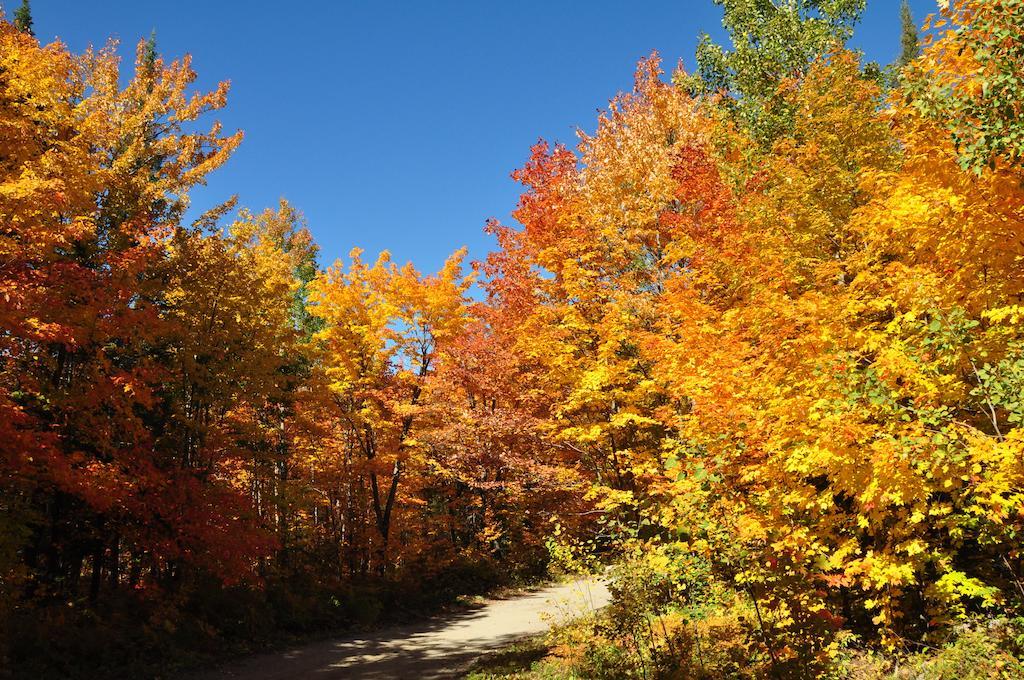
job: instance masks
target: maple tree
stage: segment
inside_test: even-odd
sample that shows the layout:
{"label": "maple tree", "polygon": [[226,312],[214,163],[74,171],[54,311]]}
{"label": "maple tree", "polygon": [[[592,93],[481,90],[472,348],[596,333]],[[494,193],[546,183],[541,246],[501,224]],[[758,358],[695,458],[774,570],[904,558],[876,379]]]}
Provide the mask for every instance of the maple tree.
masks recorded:
{"label": "maple tree", "polygon": [[[1024,152],[1024,133],[1020,124],[1022,105],[1022,67],[1024,63],[1024,5],[1014,0],[1003,2],[979,2],[972,0],[959,0],[949,4],[936,20],[926,24],[935,34],[927,57],[917,62],[912,70],[908,90],[918,110],[944,123],[956,144],[961,166],[979,172],[985,167],[1018,166]],[[938,62],[950,67],[933,68]]]}
{"label": "maple tree", "polygon": [[346,272],[336,265],[314,281],[311,297],[316,315],[324,320],[324,327],[313,338],[324,345],[324,369],[340,413],[347,425],[349,454],[361,458],[359,484],[369,483],[369,504],[376,530],[373,560],[379,570],[386,569],[399,489],[405,478],[419,474],[425,452],[416,436],[427,382],[434,371],[438,352],[460,332],[466,321],[464,298],[470,279],[460,276],[461,253],[453,256],[436,276],[423,278],[410,265],[399,269],[384,253],[371,267],[364,263],[358,250],[351,252],[352,264]]}
{"label": "maple tree", "polygon": [[[230,530],[217,534],[218,517],[240,513],[221,484],[207,484],[179,468],[180,450],[154,457],[154,446],[166,424],[152,420],[166,366],[152,349],[167,345],[174,324],[164,311],[167,302],[161,279],[166,265],[165,244],[183,208],[187,190],[225,160],[242,135],[222,135],[217,124],[208,132],[185,132],[192,121],[223,104],[226,87],[187,99],[185,89],[194,78],[187,62],[148,62],[141,43],[134,78],[123,88],[118,85],[120,68],[109,48],[75,59],[58,44],[40,48],[32,37],[3,24],[6,139],[3,213],[10,216],[4,239],[4,455],[12,496],[24,498],[31,537],[24,559],[33,568],[32,589],[76,590],[83,559],[91,556],[91,597],[95,599],[105,576],[115,585],[122,576],[125,546],[130,546],[130,578],[135,580],[143,551],[155,561],[150,566],[161,570],[183,555],[215,558],[232,554]],[[209,516],[195,514],[206,505]]]}
{"label": "maple tree", "polygon": [[[1018,606],[1021,560],[1015,544],[1020,505],[1015,447],[1017,346],[1014,337],[1019,255],[1008,240],[1021,219],[1019,169],[1006,154],[978,177],[965,172],[963,141],[942,132],[949,121],[936,118],[914,85],[888,96],[864,71],[855,54],[834,46],[828,53],[807,57],[803,73],[775,76],[767,91],[789,115],[767,138],[725,100],[693,96],[692,77],[677,73],[674,89],[657,78],[657,61],[642,63],[634,92],[614,100],[594,136],[582,135],[578,154],[540,144],[518,177],[528,186],[516,215],[523,230],[498,229],[505,289],[533,292],[522,328],[557,401],[548,428],[594,466],[592,495],[662,572],[677,573],[661,549],[698,557],[753,602],[758,612],[755,634],[776,671],[794,672],[816,657],[826,664],[836,652],[830,631],[842,625],[881,632],[890,642],[931,633],[970,613]],[[907,71],[940,83],[978,72],[977,60],[949,46],[971,30],[971,16],[993,10],[963,2],[947,14],[958,27],[930,44]]]}
{"label": "maple tree", "polygon": [[[1019,137],[1020,3],[959,0],[929,21],[921,53],[908,47],[888,88],[843,45],[865,3],[849,2],[723,2],[732,49],[701,42],[697,73],[664,75],[657,54],[639,62],[632,91],[616,96],[575,148],[539,141],[513,177],[525,187],[510,225],[487,223],[498,248],[468,268],[457,250],[434,275],[353,249],[348,260],[323,269],[303,215],[286,201],[261,212],[238,209],[233,198],[185,224],[190,191],[229,158],[243,137],[205,120],[226,103],[227,85],[196,94],[190,60],[164,61],[153,36],[138,43],[133,73],[123,72],[114,45],[75,56],[61,43],[39,45],[25,17],[0,24],[0,526],[0,640],[16,637],[15,619],[65,622],[68,608],[87,617],[144,602],[156,628],[187,612],[210,639],[231,620],[255,627],[259,614],[300,631],[346,623],[452,574],[484,580],[483,568],[535,574],[554,562],[621,561],[609,626],[640,663],[678,663],[683,646],[704,661],[700,636],[718,641],[717,655],[745,654],[728,672],[797,677],[831,667],[850,632],[888,645],[937,640],[955,623],[1023,608],[1024,338],[1020,338],[1024,209]],[[210,600],[250,608],[245,615],[211,613]]]}

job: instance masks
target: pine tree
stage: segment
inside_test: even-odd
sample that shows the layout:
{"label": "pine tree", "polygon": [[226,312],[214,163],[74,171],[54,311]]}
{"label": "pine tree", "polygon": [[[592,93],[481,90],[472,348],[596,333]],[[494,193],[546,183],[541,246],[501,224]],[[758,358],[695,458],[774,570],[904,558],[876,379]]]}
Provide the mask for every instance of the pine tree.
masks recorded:
{"label": "pine tree", "polygon": [[920,55],[921,51],[919,41],[917,25],[914,20],[908,0],[902,0],[900,11],[901,17],[901,52],[896,64],[899,68],[904,67]]}
{"label": "pine tree", "polygon": [[34,36],[33,26],[33,22],[29,0],[23,0],[21,6],[14,12],[13,23],[18,30]]}
{"label": "pine tree", "polygon": [[142,64],[146,71],[152,76],[158,56],[156,38],[156,32],[154,28],[145,42],[143,50]]}

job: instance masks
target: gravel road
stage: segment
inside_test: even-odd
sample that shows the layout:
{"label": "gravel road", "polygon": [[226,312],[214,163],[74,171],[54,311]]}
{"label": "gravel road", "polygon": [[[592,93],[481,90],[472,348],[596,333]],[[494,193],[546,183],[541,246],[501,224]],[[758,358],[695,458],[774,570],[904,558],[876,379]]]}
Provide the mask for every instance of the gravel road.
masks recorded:
{"label": "gravel road", "polygon": [[320,642],[277,653],[255,656],[197,676],[192,680],[283,680],[304,679],[331,680],[343,678],[357,680],[429,680],[460,677],[474,660],[485,653],[498,649],[520,638],[545,631],[553,623],[568,620],[604,606],[611,599],[606,584],[597,578],[548,587],[533,592],[504,599],[490,600],[469,610],[415,624],[399,626],[361,635]]}

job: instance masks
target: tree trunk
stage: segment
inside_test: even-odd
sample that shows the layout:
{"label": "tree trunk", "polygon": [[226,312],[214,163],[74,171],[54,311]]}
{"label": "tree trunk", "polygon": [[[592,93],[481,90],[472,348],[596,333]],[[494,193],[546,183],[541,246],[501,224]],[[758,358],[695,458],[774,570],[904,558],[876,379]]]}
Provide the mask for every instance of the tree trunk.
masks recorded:
{"label": "tree trunk", "polygon": [[94,549],[92,559],[92,570],[89,594],[89,602],[94,605],[97,603],[102,581],[104,546],[102,542],[98,540]]}

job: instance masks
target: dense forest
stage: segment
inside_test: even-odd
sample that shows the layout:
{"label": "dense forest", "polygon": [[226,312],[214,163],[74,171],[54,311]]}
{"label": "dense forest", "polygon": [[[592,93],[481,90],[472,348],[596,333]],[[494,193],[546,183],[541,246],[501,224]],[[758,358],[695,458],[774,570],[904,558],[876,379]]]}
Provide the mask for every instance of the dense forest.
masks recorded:
{"label": "dense forest", "polygon": [[153,38],[139,42],[133,65],[122,65],[113,45],[79,54],[35,39],[27,2],[0,26],[0,677],[150,677],[261,640],[340,628],[436,608],[457,595],[560,571],[612,568],[613,603],[600,615],[553,633],[543,678],[1023,677],[1024,630],[1024,0],[954,0],[917,28],[904,4],[904,49],[897,63],[881,68],[847,47],[865,0],[718,0],[729,44],[701,40],[695,71],[665,73],[656,54],[637,65],[634,90],[618,95],[573,148],[540,141],[514,176],[524,187],[512,224],[489,223],[496,250],[477,263],[458,251],[433,275],[357,250],[325,269],[300,211],[286,202],[259,212],[238,208],[233,198],[188,222],[189,192],[226,161],[243,139],[212,120],[227,102],[228,86],[197,93],[189,59],[165,60]]}

